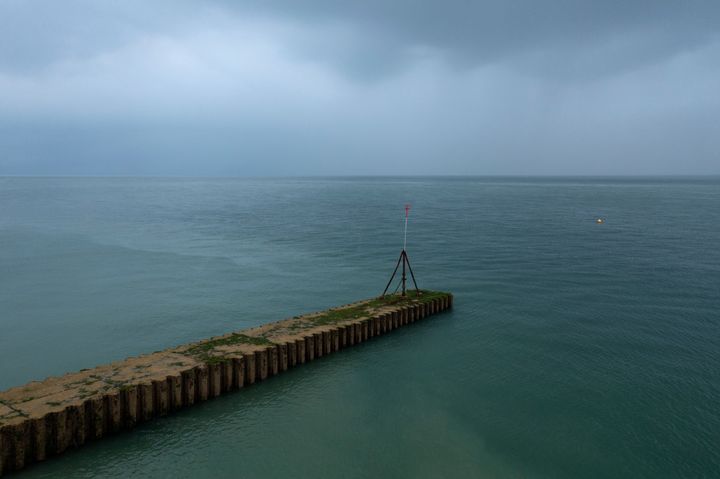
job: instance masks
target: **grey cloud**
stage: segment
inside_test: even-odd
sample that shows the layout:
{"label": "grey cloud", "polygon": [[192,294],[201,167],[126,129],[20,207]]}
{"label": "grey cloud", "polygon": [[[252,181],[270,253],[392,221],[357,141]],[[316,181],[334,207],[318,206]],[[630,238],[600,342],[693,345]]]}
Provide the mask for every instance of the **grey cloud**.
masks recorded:
{"label": "grey cloud", "polygon": [[715,130],[720,121],[720,62],[719,3],[696,0],[668,1],[505,0],[425,2],[404,0],[351,2],[331,1],[192,1],[0,0],[0,174],[286,175],[291,174],[523,174],[720,173],[720,139]]}
{"label": "grey cloud", "polygon": [[[587,56],[609,44],[615,49],[612,57],[594,59],[594,70],[613,72],[631,67],[635,64],[657,61],[708,42],[720,31],[720,2],[701,0],[676,1],[670,0],[621,1],[573,0],[476,0],[430,1],[398,0],[393,1],[371,0],[360,2],[325,0],[294,2],[275,0],[252,0],[244,2],[225,4],[244,12],[262,12],[305,21],[321,26],[329,24],[342,26],[353,32],[362,52],[360,60],[372,57],[380,60],[357,65],[353,70],[373,69],[404,57],[410,48],[429,47],[441,52],[450,63],[458,67],[470,68],[487,63],[506,61],[510,56],[516,63],[524,57],[550,56],[563,57],[571,63],[591,63]],[[327,37],[325,48],[316,41],[310,44],[308,49],[318,55],[328,55],[340,65],[353,61],[333,54],[335,40]],[[559,75],[583,72],[567,66],[559,70]],[[353,51],[345,51],[352,58]]]}
{"label": "grey cloud", "polygon": [[[631,68],[636,64],[656,61],[711,41],[720,30],[720,2],[705,0],[598,1],[594,0],[456,0],[438,1],[394,0],[339,1],[335,0],[259,0],[198,2],[189,0],[144,2],[133,0],[118,2],[23,0],[5,0],[0,7],[0,69],[27,71],[67,58],[77,58],[116,48],[142,34],[169,34],[208,27],[197,20],[216,8],[214,22],[223,15],[245,18],[270,17],[309,26],[308,31],[296,38],[288,47],[302,57],[328,63],[352,77],[362,78],[394,73],[412,62],[417,50],[431,49],[456,68],[472,68],[486,63],[511,61],[528,69],[539,63],[525,60],[544,56],[567,59],[557,74],[583,76],[585,64],[599,73]],[[594,53],[612,48],[612,56],[589,59]]]}
{"label": "grey cloud", "polygon": [[208,9],[201,2],[158,0],[147,2],[137,0],[115,1],[69,0],[60,2],[49,0],[3,0],[0,4],[0,71],[34,74],[52,64],[60,61],[81,59],[121,47],[140,36],[152,34],[169,34],[179,33],[193,27],[194,21],[193,11],[204,12]]}

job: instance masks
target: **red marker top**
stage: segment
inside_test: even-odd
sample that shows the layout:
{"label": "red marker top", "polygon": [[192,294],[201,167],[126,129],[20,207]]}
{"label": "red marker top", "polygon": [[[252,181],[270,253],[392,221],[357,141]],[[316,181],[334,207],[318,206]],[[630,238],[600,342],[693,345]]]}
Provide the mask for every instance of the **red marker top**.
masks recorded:
{"label": "red marker top", "polygon": [[409,215],[409,213],[411,206],[410,204],[406,204],[405,207],[406,219]]}

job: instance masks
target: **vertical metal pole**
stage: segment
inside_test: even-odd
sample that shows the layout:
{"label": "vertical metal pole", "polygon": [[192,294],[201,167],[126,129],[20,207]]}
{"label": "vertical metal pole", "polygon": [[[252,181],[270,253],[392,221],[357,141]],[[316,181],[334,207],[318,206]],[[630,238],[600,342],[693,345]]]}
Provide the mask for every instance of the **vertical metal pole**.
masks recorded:
{"label": "vertical metal pole", "polygon": [[404,238],[403,249],[401,253],[402,261],[402,297],[406,296],[406,263],[407,259],[406,250],[407,232],[407,228],[410,205],[406,203],[405,207],[405,211]]}
{"label": "vertical metal pole", "polygon": [[407,234],[407,230],[408,218],[409,209],[406,205],[406,214],[405,221],[404,234],[404,238],[403,251],[405,251],[406,247]]}
{"label": "vertical metal pole", "polygon": [[406,296],[406,254],[404,249],[401,254],[402,258],[402,297]]}

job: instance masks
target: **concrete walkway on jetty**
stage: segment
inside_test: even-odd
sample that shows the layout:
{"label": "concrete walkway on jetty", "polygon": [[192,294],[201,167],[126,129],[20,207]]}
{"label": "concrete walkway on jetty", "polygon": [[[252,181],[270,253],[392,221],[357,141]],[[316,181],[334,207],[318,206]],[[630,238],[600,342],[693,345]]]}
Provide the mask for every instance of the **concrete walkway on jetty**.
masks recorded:
{"label": "concrete walkway on jetty", "polygon": [[170,349],[27,384],[0,393],[0,475],[114,433],[132,428],[137,424],[250,385],[303,363],[363,342],[452,307],[452,294],[424,290],[419,296],[413,291],[405,297],[394,295],[362,301],[320,312],[292,318]]}

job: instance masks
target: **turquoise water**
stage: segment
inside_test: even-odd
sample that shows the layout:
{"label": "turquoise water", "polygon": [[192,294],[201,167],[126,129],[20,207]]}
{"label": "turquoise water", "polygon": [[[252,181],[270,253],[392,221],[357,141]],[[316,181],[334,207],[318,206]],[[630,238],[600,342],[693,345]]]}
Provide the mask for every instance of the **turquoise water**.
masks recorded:
{"label": "turquoise water", "polygon": [[402,242],[402,204],[413,203],[407,248],[421,287],[450,290],[457,296],[454,311],[293,370],[258,386],[214,400],[28,469],[17,477],[351,477],[636,478],[719,477],[720,459],[720,179],[584,178],[183,179],[0,178],[0,390],[37,379],[379,294],[392,269]]}

